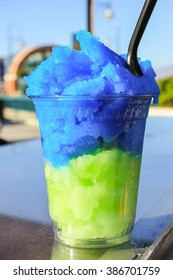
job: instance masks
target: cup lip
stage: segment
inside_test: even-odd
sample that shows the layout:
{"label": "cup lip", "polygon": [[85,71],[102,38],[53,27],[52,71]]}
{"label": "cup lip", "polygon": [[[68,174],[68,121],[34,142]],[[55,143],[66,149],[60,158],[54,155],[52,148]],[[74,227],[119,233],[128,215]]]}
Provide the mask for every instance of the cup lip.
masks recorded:
{"label": "cup lip", "polygon": [[66,99],[88,99],[92,100],[97,99],[132,99],[152,99],[156,96],[153,94],[134,94],[136,95],[128,94],[123,94],[105,95],[104,94],[98,95],[61,95],[55,94],[57,95],[29,95],[28,97],[32,99],[39,99],[37,100],[46,99]]}

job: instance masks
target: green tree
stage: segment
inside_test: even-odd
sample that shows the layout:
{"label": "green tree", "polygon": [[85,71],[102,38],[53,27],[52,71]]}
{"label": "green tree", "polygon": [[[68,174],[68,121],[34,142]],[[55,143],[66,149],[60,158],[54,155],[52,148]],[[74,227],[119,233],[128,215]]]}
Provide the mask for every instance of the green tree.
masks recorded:
{"label": "green tree", "polygon": [[160,91],[159,105],[162,106],[173,106],[173,77],[171,77],[158,81],[158,83],[161,93]]}

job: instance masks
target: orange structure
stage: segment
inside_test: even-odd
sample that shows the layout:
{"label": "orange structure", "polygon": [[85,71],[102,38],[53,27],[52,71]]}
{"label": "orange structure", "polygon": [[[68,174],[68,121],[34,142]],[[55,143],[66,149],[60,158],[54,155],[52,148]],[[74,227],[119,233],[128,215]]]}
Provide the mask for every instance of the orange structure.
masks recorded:
{"label": "orange structure", "polygon": [[52,45],[49,45],[45,46],[29,48],[25,49],[16,55],[12,61],[7,73],[5,74],[4,79],[4,83],[5,93],[9,95],[14,96],[19,95],[18,84],[17,82],[18,78],[18,71],[23,62],[31,55],[36,53],[40,53],[48,51],[51,51],[53,46]]}

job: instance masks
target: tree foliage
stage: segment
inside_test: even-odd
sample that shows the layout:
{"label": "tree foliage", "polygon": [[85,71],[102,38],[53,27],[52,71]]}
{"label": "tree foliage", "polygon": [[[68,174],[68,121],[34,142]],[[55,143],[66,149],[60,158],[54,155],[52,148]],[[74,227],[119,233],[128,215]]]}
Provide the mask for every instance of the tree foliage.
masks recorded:
{"label": "tree foliage", "polygon": [[159,105],[162,106],[173,106],[173,76],[159,81],[158,80],[158,84],[161,92],[160,91]]}

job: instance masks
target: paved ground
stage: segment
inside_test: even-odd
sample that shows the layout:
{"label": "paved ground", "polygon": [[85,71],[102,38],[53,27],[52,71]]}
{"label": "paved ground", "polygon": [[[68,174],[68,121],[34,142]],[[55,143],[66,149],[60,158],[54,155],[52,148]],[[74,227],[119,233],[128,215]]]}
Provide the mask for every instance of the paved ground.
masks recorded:
{"label": "paved ground", "polygon": [[[37,138],[40,136],[39,132],[37,119],[35,114],[36,113],[19,110],[15,110],[7,108],[5,109],[4,110],[4,115],[5,121],[3,121],[3,125],[0,131],[0,139],[2,139],[8,142],[13,142]],[[149,116],[154,117],[173,117],[173,108],[167,108],[151,107],[150,110]]]}
{"label": "paved ground", "polygon": [[32,139],[37,138],[40,136],[38,126],[38,122],[36,116],[34,112],[30,112],[19,110],[15,110],[6,108],[3,113],[4,117],[4,121],[2,122],[2,126],[0,132],[0,137],[1,141],[13,142]]}

